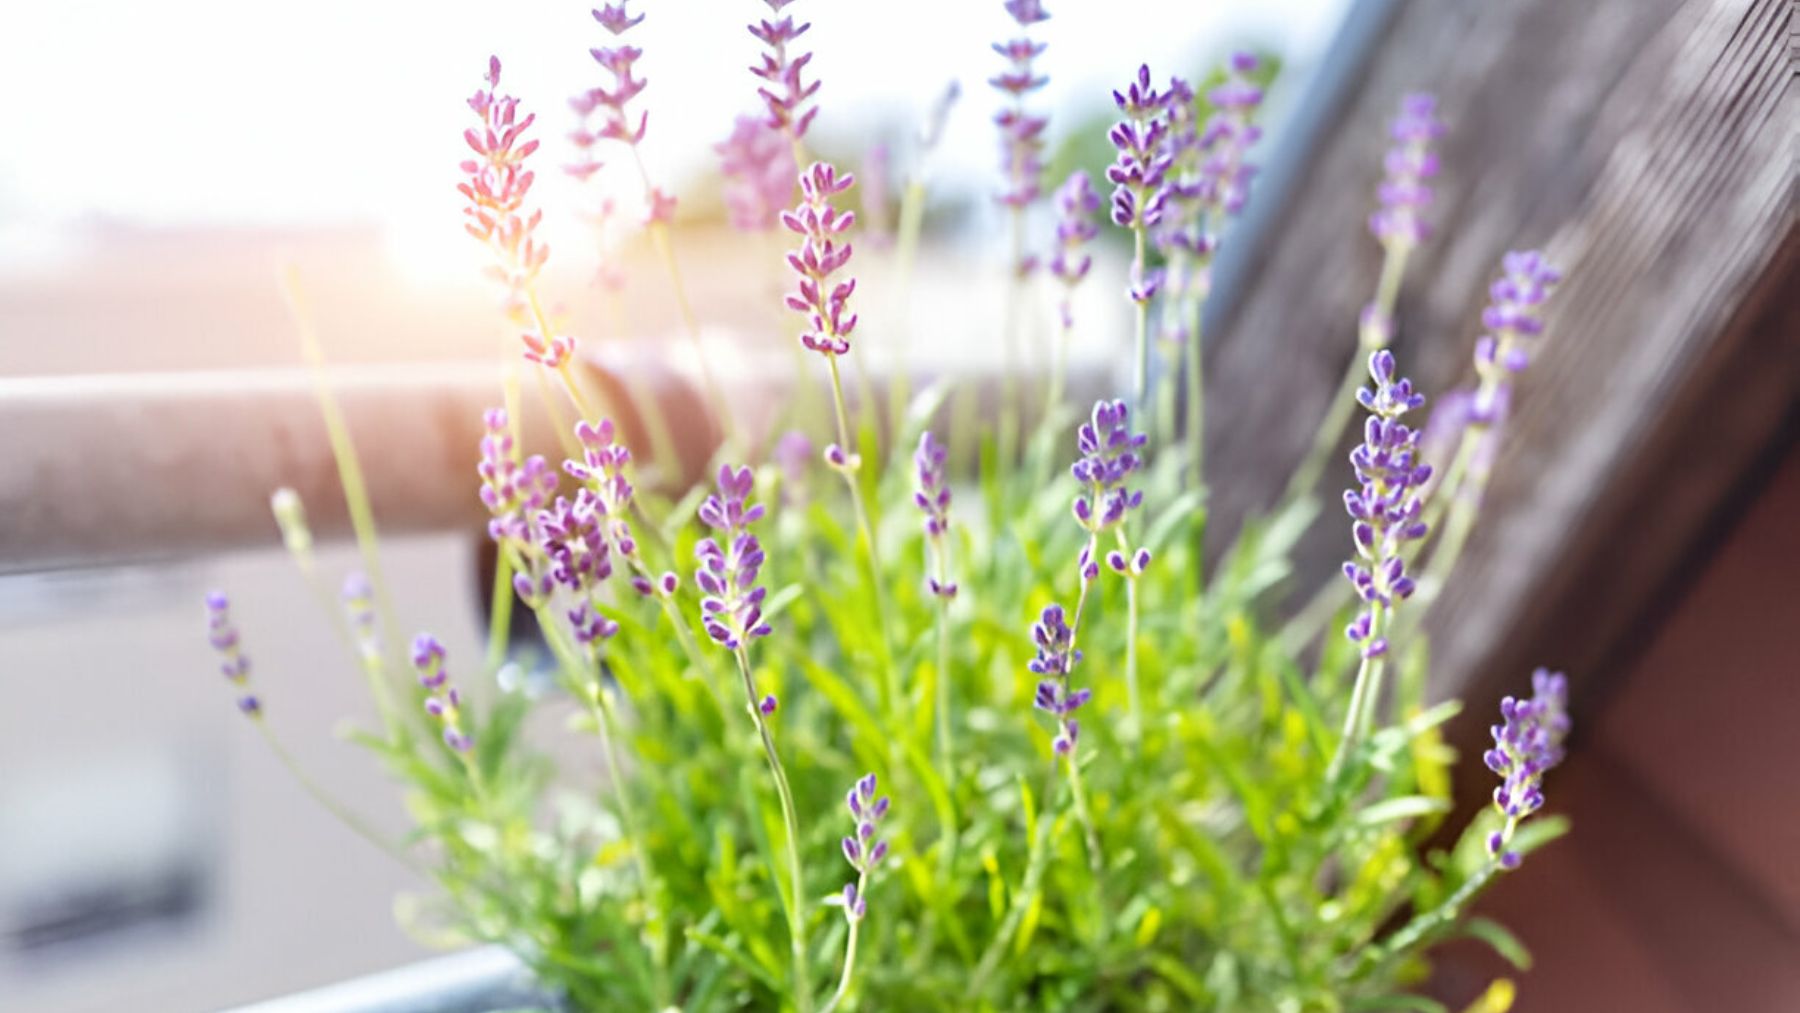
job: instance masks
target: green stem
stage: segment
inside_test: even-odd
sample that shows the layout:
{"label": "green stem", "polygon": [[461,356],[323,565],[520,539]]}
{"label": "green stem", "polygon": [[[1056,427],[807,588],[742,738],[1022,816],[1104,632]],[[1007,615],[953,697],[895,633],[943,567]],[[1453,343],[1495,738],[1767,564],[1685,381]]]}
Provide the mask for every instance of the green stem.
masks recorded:
{"label": "green stem", "polygon": [[[397,650],[402,638],[379,555],[375,522],[363,472],[343,414],[326,377],[323,352],[313,328],[296,269],[288,264],[281,274],[292,317],[313,379],[315,392],[335,462],[355,538],[366,574],[373,588],[390,650]],[[391,736],[402,733],[385,677],[372,677],[371,684],[377,707]]]}
{"label": "green stem", "polygon": [[496,559],[495,577],[491,593],[487,642],[486,670],[491,673],[497,672],[506,660],[514,601],[514,591],[512,585],[513,568],[510,554],[499,552]]}
{"label": "green stem", "polygon": [[[1149,383],[1148,299],[1134,298],[1135,310],[1134,377],[1134,409],[1141,411],[1148,405]],[[1134,226],[1133,231],[1134,241],[1133,284],[1142,283],[1147,268],[1146,249],[1147,230],[1141,223]],[[1142,206],[1143,196],[1140,192],[1138,207]]]}
{"label": "green stem", "polygon": [[[954,782],[956,760],[950,717],[951,692],[950,687],[951,646],[949,616],[950,598],[939,595],[937,615],[938,666],[936,692],[936,718],[940,751],[940,762],[944,776]],[[943,580],[940,567],[940,585]]]}
{"label": "green stem", "polygon": [[1309,495],[1318,481],[1329,458],[1357,406],[1356,393],[1361,386],[1367,369],[1366,356],[1385,347],[1389,338],[1387,321],[1391,318],[1410,248],[1407,244],[1386,246],[1374,304],[1377,320],[1374,325],[1362,329],[1359,341],[1359,353],[1352,356],[1307,454],[1290,478],[1284,498],[1289,504]]}
{"label": "green stem", "polygon": [[1453,924],[1465,905],[1481,891],[1498,870],[1498,862],[1491,859],[1475,871],[1454,893],[1433,909],[1416,916],[1392,936],[1381,948],[1380,963],[1384,964],[1400,956],[1435,933]]}
{"label": "green stem", "polygon": [[340,803],[307,774],[292,755],[281,743],[260,714],[253,717],[252,721],[277,759],[312,798],[343,825],[415,874],[421,871],[397,846]]}
{"label": "green stem", "polygon": [[734,652],[746,693],[747,703],[761,741],[767,763],[776,786],[785,825],[790,888],[787,906],[795,979],[794,995],[802,1013],[809,1013],[811,1006],[811,988],[805,937],[804,888],[799,850],[799,825],[789,780],[775,747],[770,730],[758,702],[756,686],[745,650],[740,646]]}
{"label": "green stem", "polygon": [[1185,438],[1189,444],[1191,459],[1190,484],[1196,488],[1204,484],[1204,392],[1202,327],[1203,323],[1203,299],[1189,298],[1189,339],[1186,349],[1187,363],[1187,427]]}
{"label": "green stem", "polygon": [[[966,996],[972,1002],[979,998],[1013,940],[1025,912],[1034,902],[1040,890],[1046,868],[1053,825],[1056,820],[1046,792],[1046,808],[1039,816],[1037,829],[1029,849],[1025,874],[1020,888],[1014,895],[1003,920],[972,974]],[[1056,782],[1054,767],[1051,772],[1051,784]]]}
{"label": "green stem", "polygon": [[[833,1013],[847,996],[853,979],[860,924],[862,919],[853,915],[848,918],[849,924],[842,973],[837,987],[833,995],[820,1013]],[[866,896],[868,873],[866,869],[860,871],[857,888],[857,895],[859,899]]]}
{"label": "green stem", "polygon": [[897,435],[902,431],[907,405],[910,400],[910,311],[913,280],[926,202],[927,191],[922,181],[915,178],[909,181],[903,193],[899,214],[895,250],[895,268],[898,305],[894,313],[897,353],[889,391],[890,432]]}
{"label": "green stem", "polygon": [[1008,267],[1009,275],[1008,290],[1003,321],[1003,334],[1005,361],[1001,378],[1002,384],[998,448],[1001,461],[1010,462],[1016,448],[1019,420],[1019,375],[1023,367],[1021,328],[1024,305],[1026,277],[1021,268],[1024,258],[1024,210],[1015,203],[1009,210],[1011,243]]}
{"label": "green stem", "polygon": [[[1335,781],[1341,772],[1349,754],[1361,737],[1367,734],[1371,726],[1385,660],[1385,652],[1375,656],[1364,655],[1360,664],[1347,711],[1342,736],[1328,770],[1328,780]],[[1368,636],[1364,642],[1370,645],[1385,635],[1387,624],[1387,609],[1379,601],[1370,603],[1372,619]]]}
{"label": "green stem", "polygon": [[[889,637],[887,605],[878,546],[864,501],[857,473],[861,461],[853,457],[858,466],[841,470],[851,496],[855,518],[861,538],[867,547],[871,588],[874,596],[883,670],[883,708],[888,717],[895,718],[899,713],[900,690]],[[855,455],[854,445],[850,439],[850,428],[836,355],[826,355],[828,364],[840,443],[846,455]]]}
{"label": "green stem", "polygon": [[1080,767],[1071,751],[1068,761],[1069,778],[1075,812],[1083,829],[1085,846],[1088,856],[1090,872],[1094,879],[1097,894],[1104,869],[1104,860],[1096,827],[1087,804],[1085,790]]}
{"label": "green stem", "polygon": [[1141,755],[1143,732],[1143,715],[1139,683],[1138,646],[1139,620],[1138,581],[1135,575],[1127,578],[1128,625],[1127,630],[1126,675],[1130,720],[1134,750]]}
{"label": "green stem", "polygon": [[[694,349],[706,393],[719,416],[727,442],[735,444],[737,440],[735,421],[711,368],[702,344],[698,320],[687,293],[684,276],[679,266],[668,224],[659,220],[650,222],[649,233],[669,275],[677,308],[689,339]],[[630,145],[634,161],[646,199],[650,199],[655,188],[650,178],[640,150],[636,145]]]}

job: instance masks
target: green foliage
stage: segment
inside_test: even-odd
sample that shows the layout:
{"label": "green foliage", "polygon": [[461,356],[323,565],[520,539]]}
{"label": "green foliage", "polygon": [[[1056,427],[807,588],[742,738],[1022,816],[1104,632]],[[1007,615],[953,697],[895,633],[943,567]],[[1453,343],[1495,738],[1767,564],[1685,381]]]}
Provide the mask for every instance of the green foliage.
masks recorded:
{"label": "green foliage", "polygon": [[[1454,855],[1422,857],[1418,843],[1447,810],[1447,756],[1437,730],[1456,705],[1425,706],[1422,649],[1409,653],[1385,719],[1332,775],[1352,658],[1331,639],[1316,662],[1289,652],[1266,622],[1269,599],[1291,581],[1290,549],[1318,511],[1304,502],[1247,526],[1214,573],[1203,574],[1204,494],[1179,482],[1180,453],[1153,454],[1135,532],[1157,555],[1138,585],[1143,612],[1136,647],[1146,719],[1133,735],[1122,675],[1128,650],[1124,578],[1102,574],[1082,625],[1079,683],[1093,689],[1079,752],[1086,809],[1051,756],[1051,724],[1033,708],[1030,624],[1044,604],[1073,599],[1083,531],[1070,518],[1072,425],[1054,412],[1013,469],[987,467],[980,483],[955,489],[952,569],[961,589],[939,630],[939,599],[925,591],[927,557],[904,454],[864,473],[884,571],[872,574],[844,488],[823,467],[788,489],[775,467],[760,470],[768,618],[777,631],[751,650],[757,687],[782,699],[770,726],[795,793],[803,860],[807,980],[796,980],[786,912],[785,826],[731,654],[705,640],[690,580],[668,609],[616,582],[598,708],[585,705],[591,676],[561,668],[562,694],[508,693],[469,719],[477,747],[466,765],[427,733],[360,736],[409,789],[417,829],[408,851],[439,883],[441,895],[406,911],[407,922],[427,938],[496,940],[513,948],[577,1009],[815,1009],[842,972],[848,921],[832,899],[854,875],[839,853],[845,789],[872,770],[895,805],[884,829],[894,852],[870,884],[847,1003],[866,1009],[1350,1010],[1439,1008],[1402,992],[1418,976],[1420,951],[1455,931],[1485,940],[1522,968],[1529,957],[1501,927],[1460,913],[1491,873],[1476,826]],[[640,548],[651,570],[692,570],[694,496],[676,505],[641,492]],[[944,679],[956,758],[948,767],[934,711]],[[625,773],[611,785],[599,733],[611,724]],[[903,696],[883,707],[885,665],[892,664]],[[914,445],[925,413],[913,412],[895,446]],[[1525,850],[1542,841],[1529,826],[1517,838]]]}

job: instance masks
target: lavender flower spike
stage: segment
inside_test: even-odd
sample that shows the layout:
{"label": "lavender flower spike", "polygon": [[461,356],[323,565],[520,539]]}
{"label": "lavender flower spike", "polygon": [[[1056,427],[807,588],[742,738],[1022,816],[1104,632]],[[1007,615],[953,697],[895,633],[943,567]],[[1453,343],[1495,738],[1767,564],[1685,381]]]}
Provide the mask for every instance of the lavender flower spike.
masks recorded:
{"label": "lavender flower spike", "polygon": [[[1107,179],[1115,185],[1111,201],[1111,219],[1115,225],[1137,232],[1141,249],[1144,236],[1161,222],[1170,194],[1167,176],[1174,157],[1168,149],[1170,129],[1166,108],[1168,96],[1152,87],[1148,66],[1141,66],[1136,76],[1123,91],[1113,92],[1115,103],[1125,118],[1112,128],[1108,136],[1117,151],[1117,159],[1107,170]],[[1158,279],[1148,273],[1141,251],[1134,261],[1129,293],[1131,300],[1141,306],[1149,302],[1158,287]]]}
{"label": "lavender flower spike", "polygon": [[1439,158],[1432,144],[1445,133],[1445,125],[1436,117],[1436,97],[1425,93],[1411,93],[1402,98],[1399,112],[1391,127],[1392,146],[1385,156],[1385,175],[1378,189],[1379,208],[1369,219],[1370,230],[1384,247],[1411,248],[1429,238],[1430,228],[1422,216],[1434,199],[1429,183],[1439,172]]}
{"label": "lavender flower spike", "polygon": [[[1049,19],[1039,0],[1007,0],[1004,7],[1019,29],[1019,36],[993,45],[993,50],[1007,60],[1009,68],[990,79],[989,83],[1009,99],[1009,105],[994,116],[1002,138],[1002,162],[1006,183],[997,198],[1002,205],[1013,208],[1022,208],[1036,200],[1041,192],[1043,134],[1048,122],[1044,116],[1030,114],[1025,107],[1025,97],[1044,86],[1048,79],[1033,68],[1034,61],[1047,48],[1045,43],[1033,41],[1027,34],[1031,26]],[[1030,270],[1028,264],[1020,264],[1020,271]]]}
{"label": "lavender flower spike", "polygon": [[1369,368],[1374,385],[1358,391],[1358,401],[1369,413],[1363,442],[1350,455],[1360,487],[1345,492],[1344,504],[1353,521],[1352,531],[1358,559],[1344,564],[1343,571],[1366,607],[1345,631],[1350,640],[1360,644],[1364,658],[1378,658],[1386,652],[1385,621],[1394,604],[1412,595],[1416,585],[1405,569],[1405,544],[1423,537],[1428,527],[1421,520],[1422,505],[1421,490],[1432,474],[1431,465],[1424,463],[1418,448],[1420,432],[1400,421],[1401,416],[1422,406],[1425,400],[1406,379],[1396,377],[1393,353],[1383,349],[1371,355]]}
{"label": "lavender flower spike", "polygon": [[948,551],[944,540],[949,528],[949,512],[952,496],[946,475],[948,446],[927,430],[922,434],[914,457],[917,480],[914,500],[924,515],[924,529],[933,572],[927,578],[927,585],[931,593],[941,598],[953,598],[959,587],[947,579]]}
{"label": "lavender flower spike", "polygon": [[[484,87],[467,100],[480,125],[464,130],[464,140],[476,157],[459,163],[466,180],[457,186],[465,201],[465,230],[489,248],[495,259],[488,272],[505,285],[507,314],[516,320],[524,317],[531,301],[530,292],[549,255],[549,248],[534,236],[543,214],[540,208],[526,213],[525,204],[536,175],[524,163],[539,147],[539,140],[524,140],[524,133],[535,123],[535,114],[519,115],[519,99],[497,92],[501,69],[499,59],[490,57]],[[562,367],[573,354],[575,342],[572,337],[528,332],[520,336],[526,347],[525,358],[553,369]]]}
{"label": "lavender flower spike", "polygon": [[730,224],[741,231],[756,232],[773,229],[792,192],[797,171],[792,148],[778,130],[756,117],[738,116],[729,138],[713,147],[720,159],[721,172],[725,180],[724,196]]}
{"label": "lavender flower spike", "polygon": [[694,576],[704,596],[701,602],[701,619],[707,633],[715,642],[732,651],[738,651],[750,641],[768,635],[773,629],[762,620],[761,605],[767,590],[756,583],[765,556],[757,537],[748,527],[764,516],[764,507],[747,502],[755,483],[751,468],[723,465],[717,474],[717,492],[705,498],[698,510],[699,519],[718,534],[701,540],[695,549],[699,566]]}
{"label": "lavender flower spike", "polygon": [[1487,843],[1490,855],[1505,869],[1517,868],[1521,856],[1508,848],[1518,823],[1543,806],[1542,780],[1545,773],[1560,763],[1564,755],[1563,742],[1571,726],[1566,706],[1567,686],[1565,675],[1540,668],[1533,673],[1533,697],[1522,701],[1508,696],[1501,701],[1502,724],[1491,727],[1495,746],[1484,754],[1484,761],[1503,781],[1494,793],[1494,805],[1506,821],[1503,827],[1491,834]]}
{"label": "lavender flower spike", "polygon": [[847,310],[847,301],[857,285],[854,277],[833,283],[829,277],[849,263],[853,250],[852,244],[837,239],[855,223],[855,212],[838,210],[830,202],[854,185],[854,176],[818,161],[799,177],[803,201],[791,211],[783,211],[781,221],[789,230],[802,237],[800,249],[787,254],[787,262],[799,278],[796,290],[785,297],[788,307],[808,317],[809,328],[800,338],[803,346],[828,357],[844,355],[850,350],[850,338],[858,318]]}
{"label": "lavender flower spike", "polygon": [[1232,55],[1227,65],[1227,79],[1207,95],[1216,109],[1200,136],[1202,158],[1199,168],[1202,200],[1218,215],[1234,215],[1241,211],[1248,198],[1249,184],[1258,169],[1247,160],[1248,151],[1261,138],[1261,129],[1251,121],[1264,98],[1262,89],[1248,78],[1258,69],[1259,61],[1252,53],[1240,52]]}
{"label": "lavender flower spike", "polygon": [[[1083,486],[1073,502],[1073,515],[1090,537],[1077,560],[1082,581],[1091,581],[1098,575],[1097,544],[1099,536],[1119,529],[1130,511],[1142,505],[1143,492],[1130,490],[1126,480],[1143,466],[1142,450],[1148,437],[1131,431],[1128,406],[1121,400],[1096,402],[1090,419],[1078,429],[1078,447],[1082,456],[1071,468],[1072,476]],[[1107,554],[1108,564],[1114,571],[1134,577],[1142,572],[1151,559],[1147,548],[1128,554],[1121,534],[1120,549]]]}
{"label": "lavender flower spike", "polygon": [[846,918],[852,923],[861,921],[866,916],[866,889],[868,878],[887,856],[889,850],[887,841],[876,836],[890,809],[889,797],[875,795],[877,783],[876,774],[870,773],[858,779],[846,795],[846,804],[853,826],[853,832],[841,839],[841,847],[846,860],[857,873],[857,881],[846,884],[838,902],[844,909]]}
{"label": "lavender flower spike", "polygon": [[424,705],[426,711],[441,724],[444,743],[451,749],[460,753],[466,753],[472,748],[473,740],[461,727],[460,718],[461,701],[458,690],[450,684],[445,666],[445,651],[441,643],[428,633],[420,633],[412,644],[412,660],[421,684],[428,692]]}
{"label": "lavender flower spike", "polygon": [[[767,108],[769,126],[787,135],[791,146],[797,153],[817,110],[814,98],[820,87],[819,81],[806,82],[805,70],[812,57],[811,53],[792,55],[788,48],[812,27],[810,22],[797,24],[790,15],[775,21],[763,20],[749,27],[750,33],[766,47],[759,65],[750,68],[751,73],[766,83],[757,89]],[[765,0],[772,12],[778,13],[793,0]]]}
{"label": "lavender flower spike", "polygon": [[1041,677],[1034,699],[1034,707],[1051,715],[1057,723],[1057,734],[1052,743],[1053,752],[1060,757],[1071,757],[1079,739],[1080,725],[1074,714],[1091,699],[1091,689],[1071,689],[1072,669],[1082,658],[1082,652],[1075,647],[1075,630],[1066,618],[1063,607],[1053,603],[1042,610],[1040,620],[1033,626],[1032,636],[1036,646],[1036,656],[1028,665],[1028,670]]}
{"label": "lavender flower spike", "polygon": [[1086,276],[1091,268],[1093,258],[1087,251],[1100,230],[1092,218],[1099,209],[1100,200],[1087,173],[1075,169],[1057,191],[1054,198],[1058,215],[1056,231],[1057,249],[1049,264],[1050,271],[1062,285],[1064,291],[1060,309],[1062,326],[1066,328],[1073,325],[1070,301],[1073,290]]}
{"label": "lavender flower spike", "polygon": [[1490,422],[1500,401],[1510,389],[1512,375],[1522,372],[1530,364],[1530,341],[1542,333],[1541,307],[1562,276],[1539,251],[1512,251],[1502,258],[1503,275],[1490,286],[1490,305],[1483,310],[1482,323],[1489,331],[1476,344],[1475,365],[1480,382],[1473,411],[1476,422]]}
{"label": "lavender flower spike", "polygon": [[237,705],[244,715],[253,719],[260,719],[262,710],[259,698],[249,691],[250,662],[241,649],[239,632],[231,618],[229,599],[223,591],[214,590],[205,597],[208,621],[209,643],[220,659],[220,672],[242,692]]}
{"label": "lavender flower spike", "polygon": [[542,456],[536,455],[521,460],[505,409],[493,408],[484,413],[484,434],[480,442],[480,458],[477,469],[481,482],[479,496],[490,513],[489,536],[498,543],[510,539],[522,543],[530,539],[530,518],[543,508],[556,487],[555,474]]}

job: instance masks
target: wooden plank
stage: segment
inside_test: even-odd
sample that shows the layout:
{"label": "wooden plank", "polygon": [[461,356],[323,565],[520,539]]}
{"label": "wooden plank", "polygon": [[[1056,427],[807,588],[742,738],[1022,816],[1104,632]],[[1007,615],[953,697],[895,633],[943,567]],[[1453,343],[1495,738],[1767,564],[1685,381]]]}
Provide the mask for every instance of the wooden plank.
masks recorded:
{"label": "wooden plank", "polygon": [[[1765,305],[1800,291],[1794,264],[1794,99],[1787,4],[1770,0],[1547,0],[1494,4],[1417,0],[1400,4],[1360,85],[1249,274],[1256,280],[1210,350],[1209,374],[1218,385],[1208,429],[1216,512],[1224,526],[1277,496],[1288,463],[1299,458],[1354,345],[1354,316],[1373,284],[1377,251],[1360,226],[1369,209],[1387,119],[1403,90],[1434,89],[1451,124],[1436,220],[1441,232],[1421,253],[1399,307],[1398,356],[1429,392],[1463,382],[1487,284],[1504,249],[1543,245],[1568,276],[1548,310],[1549,335],[1521,390],[1484,519],[1432,617],[1438,691],[1470,690],[1478,714],[1501,685],[1518,685],[1534,662],[1568,666],[1585,677],[1629,629],[1666,571],[1711,519],[1745,469],[1777,437],[1785,406],[1800,398],[1800,329],[1758,321]],[[1344,526],[1327,520],[1303,547],[1303,563],[1323,580],[1346,549]],[[1702,425],[1701,446],[1680,443]],[[1349,480],[1342,465],[1326,487]],[[1631,563],[1626,579],[1606,566]],[[1556,626],[1557,637],[1526,634]]]}

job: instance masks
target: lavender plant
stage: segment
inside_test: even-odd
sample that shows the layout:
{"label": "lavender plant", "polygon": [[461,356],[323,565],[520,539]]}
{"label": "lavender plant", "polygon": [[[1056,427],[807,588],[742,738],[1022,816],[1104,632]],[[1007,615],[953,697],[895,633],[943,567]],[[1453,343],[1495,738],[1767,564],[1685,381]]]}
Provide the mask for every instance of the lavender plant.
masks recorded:
{"label": "lavender plant", "polygon": [[[495,941],[514,949],[567,1009],[1269,1009],[1317,1011],[1441,1008],[1412,990],[1434,943],[1471,934],[1516,957],[1517,942],[1468,910],[1481,891],[1563,827],[1539,812],[1569,729],[1563,676],[1537,672],[1529,698],[1506,700],[1485,762],[1501,780],[1493,804],[1442,854],[1423,847],[1451,806],[1440,728],[1458,706],[1425,700],[1422,561],[1439,580],[1479,515],[1480,493],[1509,395],[1544,327],[1538,312],[1557,276],[1538,254],[1508,254],[1477,354],[1478,388],[1456,398],[1449,466],[1434,470],[1407,415],[1425,402],[1385,345],[1403,262],[1421,241],[1440,125],[1428,97],[1406,99],[1372,228],[1388,257],[1343,407],[1326,418],[1320,441],[1330,447],[1357,406],[1368,416],[1353,464],[1344,580],[1320,596],[1356,600],[1343,637],[1278,636],[1274,604],[1308,509],[1251,523],[1225,562],[1201,579],[1205,479],[1198,454],[1199,322],[1223,225],[1253,197],[1257,61],[1240,54],[1205,96],[1178,78],[1158,89],[1145,67],[1119,92],[1110,218],[1132,235],[1133,399],[1103,399],[1065,433],[1060,369],[1024,462],[988,443],[978,474],[961,473],[929,410],[900,415],[896,431],[844,394],[838,360],[854,354],[852,173],[804,157],[819,84],[793,46],[809,27],[784,16],[755,24],[763,120],[739,119],[721,148],[733,221],[746,230],[790,230],[798,344],[823,359],[833,408],[775,442],[767,464],[717,463],[707,489],[641,483],[627,434],[577,384],[577,340],[553,331],[537,292],[549,251],[534,235],[532,113],[499,91],[496,59],[475,96],[463,192],[470,232],[489,248],[562,445],[561,466],[524,448],[516,408],[490,410],[469,462],[500,563],[484,661],[451,665],[445,644],[424,633],[400,656],[360,471],[327,388],[321,395],[367,570],[322,593],[351,665],[369,679],[382,723],[356,736],[406,789],[417,832],[392,842],[304,780],[351,827],[431,877],[438,891],[413,917],[436,938]],[[1005,3],[1022,36],[1001,45],[1005,163],[995,183],[1016,225],[1010,275],[1038,256],[1024,239],[1023,208],[1038,196],[1043,118],[1025,111],[1045,48],[1022,33],[1048,17],[1036,2]],[[647,124],[632,46],[594,50],[612,80],[577,99],[576,174],[594,176],[602,140],[637,149]],[[1059,282],[1051,343],[1078,326],[1067,295],[1090,271],[1100,198],[1084,173],[1059,188],[1055,246],[1040,253]],[[249,687],[249,664],[225,596],[207,598],[208,636],[239,706],[281,755],[283,679]],[[1154,415],[1147,355],[1153,317],[1172,361],[1189,361],[1190,423]],[[600,783],[555,763],[529,715],[560,710],[603,770]],[[273,506],[304,579],[321,587],[299,498],[284,492]],[[636,163],[663,244],[674,204]],[[519,666],[545,674],[556,691],[537,695],[495,676]],[[1152,454],[1184,435],[1193,448],[1183,467],[1151,467]],[[593,13],[613,38],[639,23],[618,2]],[[538,635],[514,642],[511,609],[530,609]],[[1311,502],[1309,463],[1289,495]]]}

